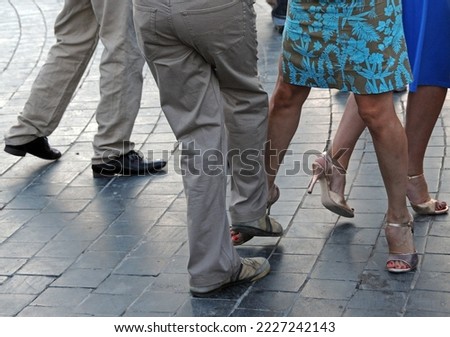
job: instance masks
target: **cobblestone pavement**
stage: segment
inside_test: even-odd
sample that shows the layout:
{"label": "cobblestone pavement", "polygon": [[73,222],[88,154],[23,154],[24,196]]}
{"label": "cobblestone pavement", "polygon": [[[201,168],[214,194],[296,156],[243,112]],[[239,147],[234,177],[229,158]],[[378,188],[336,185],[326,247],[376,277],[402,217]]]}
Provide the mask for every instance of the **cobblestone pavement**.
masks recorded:
{"label": "cobblestone pavement", "polygon": [[[310,177],[305,160],[310,150],[322,150],[336,127],[343,110],[346,95],[330,90],[314,90],[306,103],[301,122],[277,182],[282,190],[280,201],[272,208],[272,214],[287,228],[283,238],[258,238],[238,248],[242,256],[262,255],[269,258],[273,270],[266,278],[253,284],[233,287],[209,299],[192,298],[188,290],[185,203],[181,178],[177,171],[174,137],[160,108],[157,88],[147,70],[141,109],[134,129],[133,140],[144,154],[169,158],[168,169],[164,173],[146,177],[116,177],[112,179],[93,179],[90,167],[91,141],[96,130],[94,112],[98,99],[98,67],[100,52],[97,51],[59,127],[48,139],[64,154],[57,162],[47,162],[29,155],[23,158],[0,152],[0,316],[323,316],[450,316],[450,228],[448,215],[437,217],[415,216],[415,239],[420,258],[418,272],[399,275],[389,274],[384,267],[387,256],[387,246],[382,227],[386,199],[370,136],[366,131],[359,141],[349,169],[347,190],[349,202],[356,210],[356,216],[350,220],[338,217],[321,207],[319,188],[307,196],[306,187]],[[53,29],[54,18],[63,4],[63,0],[0,0],[0,133],[4,134],[20,113],[29,93],[30,87],[54,40]],[[446,200],[450,198],[450,163],[448,156],[450,100],[446,105],[436,127],[427,152],[426,173],[432,194]],[[272,26],[269,7],[264,0],[257,0],[260,71],[264,86],[270,94],[274,86],[281,38]],[[406,95],[401,93],[394,96],[398,113],[403,114]]]}

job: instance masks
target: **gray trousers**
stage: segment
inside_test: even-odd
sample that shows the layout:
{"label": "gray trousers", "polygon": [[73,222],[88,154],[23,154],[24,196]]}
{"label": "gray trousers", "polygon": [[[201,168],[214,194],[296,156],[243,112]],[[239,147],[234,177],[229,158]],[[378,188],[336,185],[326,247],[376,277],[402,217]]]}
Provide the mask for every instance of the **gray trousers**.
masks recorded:
{"label": "gray trousers", "polygon": [[98,164],[109,157],[126,153],[133,149],[135,145],[129,140],[140,105],[143,79],[142,72],[145,61],[138,48],[132,18],[132,9],[131,0],[65,0],[64,6],[56,20],[54,30],[57,42],[51,47],[46,61],[33,84],[30,95],[15,125],[11,127],[5,136],[5,143],[9,145],[20,145],[31,141],[39,137],[50,135],[57,127],[74,93],[100,39],[105,48],[101,57],[100,72],[100,99],[96,112],[98,131],[93,140],[94,155],[93,163]]}
{"label": "gray trousers", "polygon": [[257,43],[253,0],[134,0],[134,18],[138,40],[160,90],[161,106],[182,148],[181,165],[187,202],[188,235],[190,252],[188,267],[191,286],[212,286],[226,281],[239,271],[240,259],[231,241],[226,210],[227,165],[231,176],[231,192],[230,211],[232,223],[258,219],[266,213],[267,189],[262,153],[267,131],[268,98],[259,81],[257,66]]}

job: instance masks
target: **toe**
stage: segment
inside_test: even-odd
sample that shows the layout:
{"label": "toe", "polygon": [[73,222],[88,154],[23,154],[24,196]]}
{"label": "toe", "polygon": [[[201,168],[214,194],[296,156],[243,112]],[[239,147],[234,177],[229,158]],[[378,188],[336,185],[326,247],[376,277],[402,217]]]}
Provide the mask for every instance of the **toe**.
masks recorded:
{"label": "toe", "polygon": [[444,201],[438,201],[440,200],[436,201],[436,206],[435,204],[436,210],[441,211],[446,210],[448,206],[446,205],[448,204]]}
{"label": "toe", "polygon": [[406,263],[402,261],[396,260],[391,260],[387,262],[386,265],[388,269],[402,270],[406,270],[410,268],[410,266]]}

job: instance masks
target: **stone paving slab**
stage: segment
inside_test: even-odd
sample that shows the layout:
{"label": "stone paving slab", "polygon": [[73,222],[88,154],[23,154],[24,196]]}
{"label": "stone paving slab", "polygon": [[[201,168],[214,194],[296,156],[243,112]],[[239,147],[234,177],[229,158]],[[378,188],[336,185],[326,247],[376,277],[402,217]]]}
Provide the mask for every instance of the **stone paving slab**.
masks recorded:
{"label": "stone paving slab", "polygon": [[[94,113],[98,98],[99,59],[101,50],[99,46],[59,127],[49,140],[64,153],[60,161],[49,163],[27,155],[24,159],[0,152],[0,316],[218,316],[293,317],[306,316],[379,317],[450,316],[450,231],[448,215],[437,217],[415,216],[416,242],[420,258],[418,272],[394,276],[383,269],[388,252],[382,224],[386,203],[385,194],[370,135],[366,131],[359,140],[350,165],[346,193],[356,212],[354,219],[344,219],[325,210],[320,203],[319,188],[308,196],[306,189],[311,173],[305,160],[312,150],[322,150],[332,136],[342,115],[347,95],[331,90],[313,90],[304,107],[301,122],[277,181],[281,189],[281,198],[272,208],[272,214],[287,228],[283,238],[256,238],[238,249],[242,256],[264,256],[269,258],[273,270],[266,278],[253,284],[234,287],[206,299],[193,298],[189,293],[186,267],[188,256],[184,195],[175,155],[176,141],[160,108],[157,88],[149,72],[145,70],[145,82],[140,114],[137,119],[132,139],[145,155],[170,159],[167,171],[148,177],[116,177],[112,179],[93,179],[90,164],[92,152],[91,142],[96,130]],[[21,111],[33,81],[54,39],[53,28],[54,19],[63,4],[63,0],[0,0],[0,119],[0,133],[4,134]],[[425,163],[430,190],[436,196],[450,200],[448,147],[450,100],[448,99],[431,139]],[[264,88],[271,94],[276,79],[281,37],[272,27],[269,7],[264,0],[257,0],[255,7],[258,15],[259,65]],[[399,117],[403,118],[406,94],[395,94],[395,102]]]}

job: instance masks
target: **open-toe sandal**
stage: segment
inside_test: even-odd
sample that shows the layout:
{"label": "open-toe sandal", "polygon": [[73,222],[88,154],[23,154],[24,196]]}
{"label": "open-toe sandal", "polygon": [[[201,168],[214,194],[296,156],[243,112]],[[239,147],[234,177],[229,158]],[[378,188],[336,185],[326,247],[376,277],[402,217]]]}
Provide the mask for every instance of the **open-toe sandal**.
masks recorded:
{"label": "open-toe sandal", "polygon": [[250,240],[253,238],[253,235],[248,234],[243,232],[238,232],[232,229],[230,229],[231,239],[234,246],[236,246],[241,245]]}
{"label": "open-toe sandal", "polygon": [[[412,253],[395,253],[390,250],[387,262],[386,263],[386,267],[389,272],[396,273],[403,273],[415,270],[418,264],[418,255],[416,251]],[[411,217],[411,220],[406,223],[399,224],[387,222],[387,220],[385,224],[386,228],[391,227],[401,229],[407,227],[411,230],[411,237],[413,240],[413,221]],[[386,232],[386,238],[388,242],[389,247],[391,247],[393,243],[392,239],[390,240],[388,235]],[[399,263],[405,267],[398,267],[398,263]],[[392,263],[394,263],[394,266],[388,266]]]}
{"label": "open-toe sandal", "polygon": [[[439,215],[448,213],[449,208],[446,202],[438,200],[431,198],[422,203],[414,204],[410,199],[410,204],[412,208],[417,214],[422,215]],[[426,184],[425,178],[423,173],[418,175],[412,176],[408,176],[408,180],[415,180],[413,179],[421,180]],[[428,194],[428,189],[427,192]]]}

